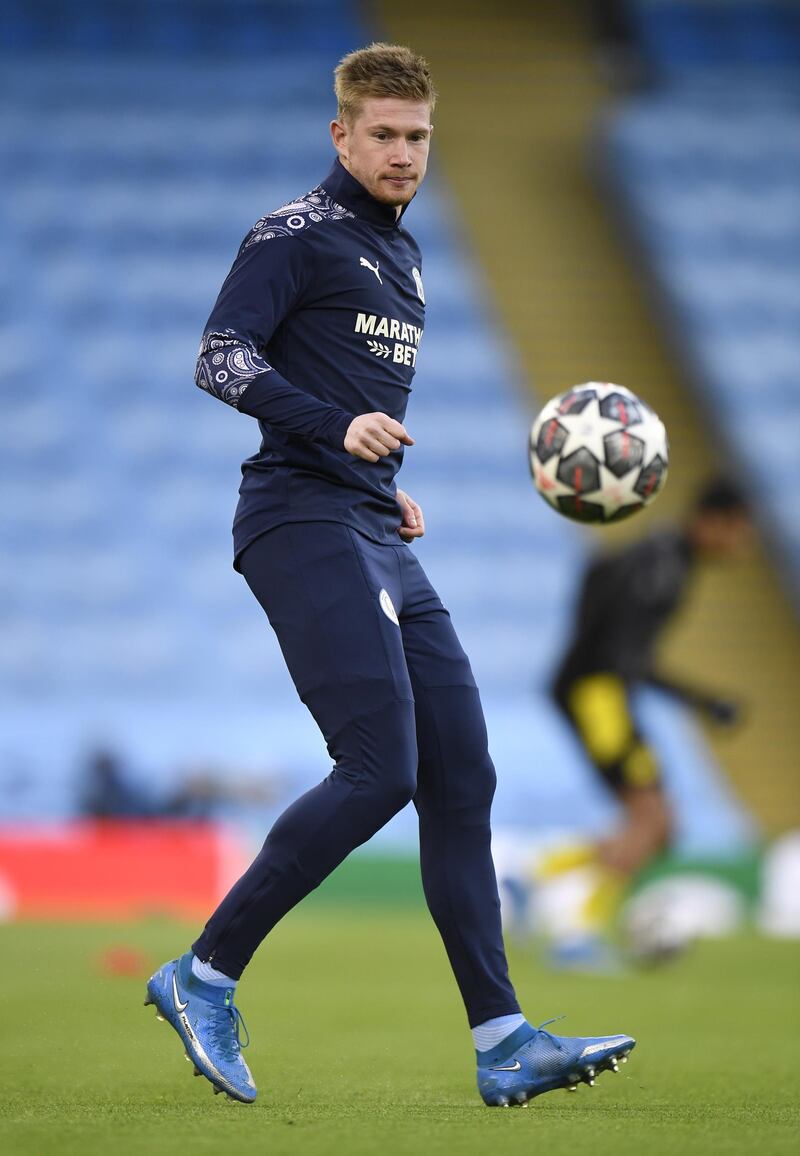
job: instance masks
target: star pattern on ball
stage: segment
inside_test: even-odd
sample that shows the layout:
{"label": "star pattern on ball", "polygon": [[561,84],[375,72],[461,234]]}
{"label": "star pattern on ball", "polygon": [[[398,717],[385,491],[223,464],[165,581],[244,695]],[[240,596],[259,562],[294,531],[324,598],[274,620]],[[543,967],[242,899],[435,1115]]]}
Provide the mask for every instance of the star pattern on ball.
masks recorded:
{"label": "star pattern on ball", "polygon": [[561,482],[555,474],[560,460],[557,456],[550,459],[547,463],[543,464],[537,460],[533,461],[534,480],[538,490],[554,508],[558,508],[557,502],[558,496],[569,496],[574,494],[572,487]]}
{"label": "star pattern on ball", "polygon": [[[600,413],[598,399],[593,399],[580,414],[568,415],[560,415],[559,421],[567,431],[567,437],[561,450],[561,456],[566,457],[582,448],[587,448],[600,463],[605,460],[604,437],[620,429],[620,424],[618,420],[603,417]],[[631,426],[631,433],[637,430],[638,426]]]}
{"label": "star pattern on ball", "polygon": [[600,489],[603,495],[603,503],[607,518],[613,518],[624,506],[633,506],[638,507],[641,503],[641,498],[634,492],[633,487],[638,476],[638,470],[631,470],[621,479],[617,477],[602,463],[600,469]]}
{"label": "star pattern on ball", "polygon": [[645,443],[644,463],[649,463],[656,457],[661,458],[666,467],[668,452],[668,444],[665,431],[661,423],[657,422],[645,422],[642,427],[632,427],[631,432],[636,432],[637,436],[642,437]]}
{"label": "star pattern on ball", "polygon": [[553,398],[543,408],[531,429],[529,448],[531,470],[537,490],[552,507],[567,517],[584,522],[608,522],[626,518],[652,501],[662,488],[667,474],[669,452],[665,430],[657,415],[628,389],[608,382],[587,382]]}

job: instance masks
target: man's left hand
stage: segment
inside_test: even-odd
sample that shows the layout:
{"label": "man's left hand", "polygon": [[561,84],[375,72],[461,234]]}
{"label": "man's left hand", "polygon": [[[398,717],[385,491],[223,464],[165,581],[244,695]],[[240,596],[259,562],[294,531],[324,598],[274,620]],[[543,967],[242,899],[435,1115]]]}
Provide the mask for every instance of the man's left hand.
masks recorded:
{"label": "man's left hand", "polygon": [[403,540],[410,540],[422,537],[425,532],[424,516],[420,507],[405,491],[397,489],[396,494],[397,501],[402,511],[402,522],[398,531]]}

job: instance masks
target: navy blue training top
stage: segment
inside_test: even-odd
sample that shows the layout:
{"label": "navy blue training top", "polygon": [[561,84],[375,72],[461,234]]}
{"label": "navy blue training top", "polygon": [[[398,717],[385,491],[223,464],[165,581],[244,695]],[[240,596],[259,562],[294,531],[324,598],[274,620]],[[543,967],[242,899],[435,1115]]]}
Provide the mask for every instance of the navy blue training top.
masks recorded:
{"label": "navy blue training top", "polygon": [[282,523],[325,520],[348,524],[377,542],[398,544],[401,515],[396,499],[394,478],[402,462],[403,447],[372,464],[348,454],[342,444],[353,417],[378,410],[403,422],[425,320],[420,248],[398,219],[394,208],[376,201],[337,159],[325,180],[311,192],[260,219],[244,239],[208,321],[200,347],[195,380],[200,387],[244,413],[258,418],[262,437],[260,451],[243,463],[240,496],[233,527],[235,562],[255,538]]}

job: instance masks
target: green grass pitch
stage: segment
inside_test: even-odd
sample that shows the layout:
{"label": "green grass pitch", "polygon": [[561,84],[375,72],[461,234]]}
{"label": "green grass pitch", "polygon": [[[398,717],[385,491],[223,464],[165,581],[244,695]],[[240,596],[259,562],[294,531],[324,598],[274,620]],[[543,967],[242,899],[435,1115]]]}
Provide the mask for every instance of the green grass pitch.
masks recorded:
{"label": "green grass pitch", "polygon": [[761,1156],[797,1151],[798,946],[748,937],[700,946],[692,955],[657,973],[591,979],[550,975],[523,949],[511,951],[512,970],[529,1017],[569,1016],[553,1029],[574,1035],[630,1031],[640,1044],[618,1076],[604,1074],[594,1089],[546,1094],[524,1110],[486,1110],[476,1096],[470,1041],[440,943],[424,910],[329,905],[316,901],[289,916],[263,947],[241,985],[239,1001],[254,1040],[247,1054],[261,1093],[255,1106],[235,1105],[192,1076],[176,1035],[143,1006],[143,978],[105,975],[98,961],[106,948],[129,944],[158,964],[184,946],[194,929],[159,920],[130,926],[10,925],[0,928],[3,990],[0,1026],[0,1151],[10,1156],[264,1152],[276,1156],[427,1156],[431,1154],[619,1154],[756,1153]]}

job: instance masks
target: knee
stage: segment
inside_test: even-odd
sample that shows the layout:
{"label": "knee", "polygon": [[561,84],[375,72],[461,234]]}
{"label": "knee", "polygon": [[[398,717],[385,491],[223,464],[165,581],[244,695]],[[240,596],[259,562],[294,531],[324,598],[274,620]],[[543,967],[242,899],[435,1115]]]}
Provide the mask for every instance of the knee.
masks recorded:
{"label": "knee", "polygon": [[414,798],[417,787],[417,773],[416,758],[406,757],[405,752],[387,751],[380,764],[368,769],[363,768],[358,780],[357,789],[360,794],[369,801],[369,805],[375,815],[386,821],[400,811]]}
{"label": "knee", "polygon": [[632,790],[623,793],[621,798],[625,811],[625,824],[621,832],[610,841],[616,848],[616,852],[622,866],[629,871],[637,870],[669,847],[673,832],[673,816],[668,800],[659,786],[636,791]]}
{"label": "knee", "polygon": [[418,754],[414,723],[414,703],[409,701],[397,701],[380,710],[354,720],[348,725],[346,734],[338,750],[331,750],[336,762],[334,775],[349,782],[358,793],[369,798],[371,806],[388,818],[408,804],[416,793]]}
{"label": "knee", "polygon": [[673,838],[673,818],[672,811],[662,790],[656,789],[646,793],[647,797],[645,813],[645,822],[650,835],[650,839],[655,853],[659,853],[667,849]]}
{"label": "knee", "polygon": [[394,815],[414,799],[417,787],[417,779],[416,766],[396,764],[387,768],[389,772],[386,776],[385,781],[380,784],[376,790],[376,794],[382,802],[387,813]]}
{"label": "knee", "polygon": [[495,794],[497,783],[497,774],[492,760],[487,750],[474,757],[471,773],[467,778],[468,798],[472,806],[480,808],[490,808]]}
{"label": "knee", "polygon": [[424,810],[427,804],[433,804],[435,810],[446,813],[450,822],[463,829],[484,829],[488,840],[490,825],[491,809],[497,783],[496,771],[488,752],[473,752],[443,768],[444,773],[440,783],[438,775],[428,776],[421,767],[419,794],[421,804]]}
{"label": "knee", "polygon": [[497,776],[488,748],[487,732],[477,690],[470,687],[447,687],[419,692],[417,726],[420,757],[420,792],[440,809],[460,818],[464,825],[487,823],[497,784]]}
{"label": "knee", "polygon": [[450,808],[466,813],[488,817],[497,786],[497,777],[495,767],[488,750],[488,739],[482,713],[476,710],[466,717],[465,725],[456,731],[447,742],[442,743],[443,768]]}
{"label": "knee", "polygon": [[382,735],[383,740],[374,764],[374,773],[370,777],[371,789],[387,814],[394,814],[406,806],[413,798],[417,790],[418,750],[413,724],[413,704],[409,704],[411,721],[408,726],[403,724],[404,711],[400,712],[400,726],[390,726]]}

